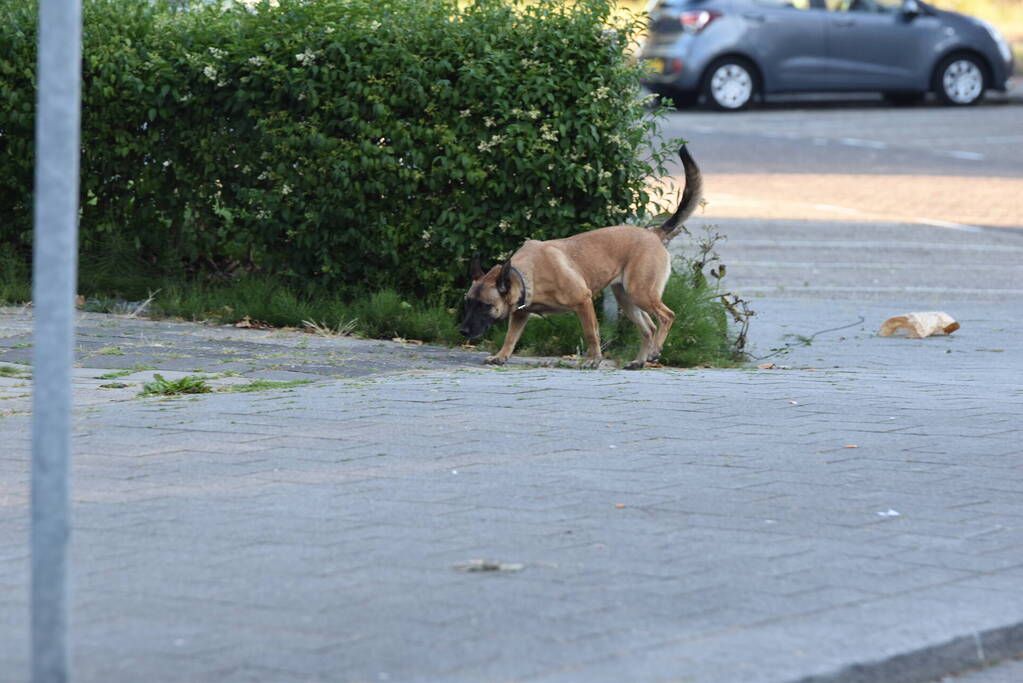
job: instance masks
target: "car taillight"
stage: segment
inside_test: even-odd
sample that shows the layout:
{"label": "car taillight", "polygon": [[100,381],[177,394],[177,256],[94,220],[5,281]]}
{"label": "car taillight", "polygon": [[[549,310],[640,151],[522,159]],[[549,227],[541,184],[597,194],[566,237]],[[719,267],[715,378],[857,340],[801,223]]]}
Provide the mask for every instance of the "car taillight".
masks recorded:
{"label": "car taillight", "polygon": [[683,30],[693,33],[698,33],[708,26],[712,21],[721,16],[721,13],[714,11],[703,10],[699,11],[690,11],[682,12],[679,17]]}

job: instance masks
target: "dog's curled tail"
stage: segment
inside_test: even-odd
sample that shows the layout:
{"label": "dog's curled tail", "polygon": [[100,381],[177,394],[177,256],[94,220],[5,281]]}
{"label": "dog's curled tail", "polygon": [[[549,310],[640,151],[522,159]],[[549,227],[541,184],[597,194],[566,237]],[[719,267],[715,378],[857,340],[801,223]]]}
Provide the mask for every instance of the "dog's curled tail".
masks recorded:
{"label": "dog's curled tail", "polygon": [[673,215],[663,224],[656,229],[661,232],[661,238],[666,244],[684,229],[684,223],[692,214],[698,206],[702,197],[702,188],[703,184],[702,175],[695,161],[689,153],[684,143],[678,152],[683,165],[685,177],[685,187],[678,207]]}

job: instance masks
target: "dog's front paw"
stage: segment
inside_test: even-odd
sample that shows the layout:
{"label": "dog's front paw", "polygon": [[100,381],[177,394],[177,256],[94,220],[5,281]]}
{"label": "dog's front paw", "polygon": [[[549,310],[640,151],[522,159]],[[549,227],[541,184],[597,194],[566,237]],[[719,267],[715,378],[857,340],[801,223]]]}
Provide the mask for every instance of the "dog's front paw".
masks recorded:
{"label": "dog's front paw", "polygon": [[503,365],[507,362],[507,357],[503,357],[499,355],[494,355],[488,357],[485,362],[490,365]]}
{"label": "dog's front paw", "polygon": [[644,361],[638,360],[633,360],[624,366],[624,369],[629,370],[635,370],[642,369],[645,365]]}
{"label": "dog's front paw", "polygon": [[591,358],[584,360],[581,364],[582,369],[596,369],[600,366],[602,359],[600,358]]}

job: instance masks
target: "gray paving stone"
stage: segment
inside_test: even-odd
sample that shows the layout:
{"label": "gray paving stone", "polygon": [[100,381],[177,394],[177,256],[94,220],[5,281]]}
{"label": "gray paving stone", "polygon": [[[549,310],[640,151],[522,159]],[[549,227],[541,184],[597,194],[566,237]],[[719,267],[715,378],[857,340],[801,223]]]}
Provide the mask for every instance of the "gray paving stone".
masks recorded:
{"label": "gray paving stone", "polygon": [[[432,371],[402,374],[391,345],[114,319],[86,315],[87,349],[165,339],[196,368],[246,353],[262,371],[315,377],[317,382],[284,393],[217,394],[175,401],[90,399],[76,423],[74,566],[77,679],[103,681],[465,680],[770,682],[883,680],[888,683],[977,663],[977,641],[1005,655],[1023,646],[1023,605],[1015,588],[1023,577],[1023,455],[1013,417],[1022,413],[1020,323],[1004,322],[1005,306],[987,305],[951,340],[880,340],[869,325],[790,350],[780,362],[792,370],[604,371],[479,369],[478,355],[418,348]],[[27,613],[27,416],[0,418],[0,549],[0,587],[0,681],[24,680],[27,670],[23,615]],[[756,348],[777,346],[781,331],[814,332],[861,310],[875,317],[895,305],[764,301]],[[524,565],[518,572],[463,572],[455,567],[476,558]],[[359,368],[316,359],[336,352],[366,354]],[[79,391],[94,397],[95,368],[84,367]],[[3,314],[0,324],[19,330],[25,316]],[[292,352],[294,363],[263,357]],[[141,357],[156,347],[134,345]],[[975,348],[1006,348],[996,355]]]}

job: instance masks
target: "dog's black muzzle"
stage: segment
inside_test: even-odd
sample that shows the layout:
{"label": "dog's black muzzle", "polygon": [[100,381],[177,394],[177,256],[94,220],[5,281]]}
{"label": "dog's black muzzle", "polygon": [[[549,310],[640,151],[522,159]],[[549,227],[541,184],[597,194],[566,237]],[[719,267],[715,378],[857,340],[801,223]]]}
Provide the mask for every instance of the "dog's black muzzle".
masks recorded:
{"label": "dog's black muzzle", "polygon": [[474,299],[467,299],[465,303],[465,310],[463,318],[459,328],[460,333],[468,339],[474,339],[483,335],[496,321],[490,314],[490,307],[478,300]]}

